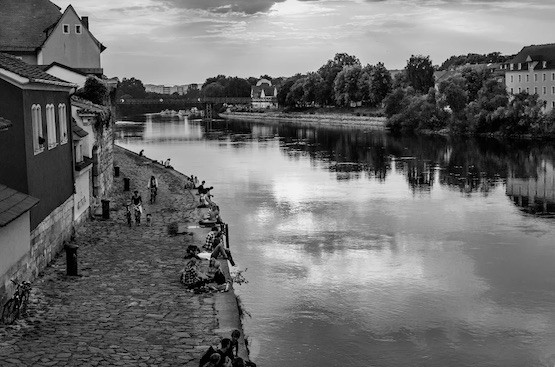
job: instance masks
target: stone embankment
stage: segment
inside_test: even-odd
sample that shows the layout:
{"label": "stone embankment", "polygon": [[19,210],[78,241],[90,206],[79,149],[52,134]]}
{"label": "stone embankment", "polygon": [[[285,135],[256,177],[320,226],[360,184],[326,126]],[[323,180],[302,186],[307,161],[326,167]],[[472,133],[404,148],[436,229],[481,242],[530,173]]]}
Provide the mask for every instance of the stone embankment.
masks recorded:
{"label": "stone embankment", "polygon": [[256,121],[275,122],[285,121],[319,126],[363,126],[375,128],[385,128],[386,122],[386,117],[366,116],[360,116],[336,113],[324,114],[289,113],[283,112],[266,112],[262,113],[250,112],[229,112],[227,113],[221,113],[220,116],[225,119],[234,120]]}
{"label": "stone embankment", "polygon": [[[66,276],[66,257],[62,252],[33,284],[28,315],[11,326],[0,325],[0,366],[198,366],[200,358],[210,345],[217,345],[221,337],[229,337],[233,329],[241,329],[238,306],[234,292],[198,294],[187,292],[179,280],[179,273],[185,264],[183,258],[187,245],[194,244],[201,246],[209,228],[193,228],[206,209],[197,209],[198,196],[184,188],[185,176],[121,148],[114,147],[115,163],[121,170],[120,177],[115,177],[110,197],[110,219],[98,219],[86,222],[77,229],[74,243],[79,246],[78,253],[79,277]],[[138,189],[142,195],[146,212],[152,215],[151,225],[147,226],[143,218],[141,225],[129,227],[126,222],[125,205],[132,193],[124,190],[123,177],[130,178],[131,190]],[[148,202],[149,195],[146,186],[151,175],[156,176],[160,185],[159,194],[154,205]],[[174,236],[168,235],[167,226],[174,221],[190,233]],[[248,358],[243,337],[241,338],[239,355]],[[222,262],[224,271],[229,275],[228,262]]]}

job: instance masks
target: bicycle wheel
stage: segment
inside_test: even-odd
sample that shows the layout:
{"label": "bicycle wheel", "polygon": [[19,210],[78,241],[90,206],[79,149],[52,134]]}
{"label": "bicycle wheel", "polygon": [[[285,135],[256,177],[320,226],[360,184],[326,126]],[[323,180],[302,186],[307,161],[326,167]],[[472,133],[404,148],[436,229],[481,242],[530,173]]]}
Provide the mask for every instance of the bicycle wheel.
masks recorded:
{"label": "bicycle wheel", "polygon": [[16,319],[18,315],[18,309],[16,301],[12,298],[4,305],[1,318],[2,323],[9,325],[13,323]]}
{"label": "bicycle wheel", "polygon": [[24,291],[22,295],[19,311],[19,315],[24,316],[27,314],[27,309],[30,292],[31,291]]}

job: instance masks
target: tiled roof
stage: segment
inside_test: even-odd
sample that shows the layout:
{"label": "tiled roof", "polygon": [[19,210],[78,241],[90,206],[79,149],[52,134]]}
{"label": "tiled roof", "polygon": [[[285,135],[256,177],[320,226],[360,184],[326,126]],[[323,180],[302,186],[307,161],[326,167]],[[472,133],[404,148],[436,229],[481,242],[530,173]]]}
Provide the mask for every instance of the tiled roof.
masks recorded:
{"label": "tiled roof", "polygon": [[551,69],[555,67],[555,42],[550,44],[536,45],[527,46],[522,49],[509,63],[516,64],[520,63],[523,64],[527,64],[528,57],[530,57],[532,61],[536,61],[540,62],[546,61],[547,63],[546,68]]}
{"label": "tiled roof", "polygon": [[29,210],[39,202],[39,200],[30,196],[19,192],[4,185],[0,184],[0,227],[5,226]]}
{"label": "tiled roof", "polygon": [[262,90],[264,90],[265,97],[274,97],[274,87],[270,86],[252,86],[252,89],[251,94],[252,98],[260,98]]}
{"label": "tiled roof", "polygon": [[0,51],[35,51],[35,49],[43,44],[47,37],[46,30],[58,22],[62,15],[59,7],[48,0],[0,0]]}
{"label": "tiled roof", "polygon": [[13,56],[4,53],[0,53],[0,69],[4,69],[20,76],[31,80],[32,81],[48,81],[56,83],[61,83],[69,86],[69,83],[46,73],[37,66],[28,64]]}
{"label": "tiled roof", "polygon": [[3,130],[4,130],[12,126],[12,125],[11,121],[8,120],[1,117],[0,118],[0,131]]}
{"label": "tiled roof", "polygon": [[87,132],[82,128],[78,125],[74,119],[72,119],[72,124],[73,138],[74,142],[76,140],[80,140],[89,134]]}

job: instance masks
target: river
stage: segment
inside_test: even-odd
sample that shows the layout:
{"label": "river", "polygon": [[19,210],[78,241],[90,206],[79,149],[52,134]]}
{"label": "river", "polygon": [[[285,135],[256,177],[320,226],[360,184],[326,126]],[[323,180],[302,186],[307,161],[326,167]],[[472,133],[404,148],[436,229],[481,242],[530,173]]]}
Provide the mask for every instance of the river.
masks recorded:
{"label": "river", "polygon": [[381,131],[347,128],[320,128],[224,121],[208,123],[152,116],[117,123],[116,144],[160,161],[170,157],[173,166],[183,173],[196,175],[213,188],[214,199],[221,207],[223,220],[229,224],[231,248],[239,269],[247,269],[244,274],[249,283],[236,286],[236,291],[250,315],[243,320],[253,360],[262,367],[376,366],[555,366],[555,214],[555,148],[552,144],[510,143],[429,137],[396,137]]}

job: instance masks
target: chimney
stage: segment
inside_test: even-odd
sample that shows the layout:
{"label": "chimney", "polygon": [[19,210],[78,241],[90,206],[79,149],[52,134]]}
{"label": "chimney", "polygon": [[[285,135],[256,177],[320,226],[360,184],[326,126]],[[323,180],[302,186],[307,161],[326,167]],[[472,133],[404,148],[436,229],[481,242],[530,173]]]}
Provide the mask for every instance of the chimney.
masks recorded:
{"label": "chimney", "polygon": [[89,17],[87,16],[83,16],[81,19],[82,22],[85,28],[89,29]]}

